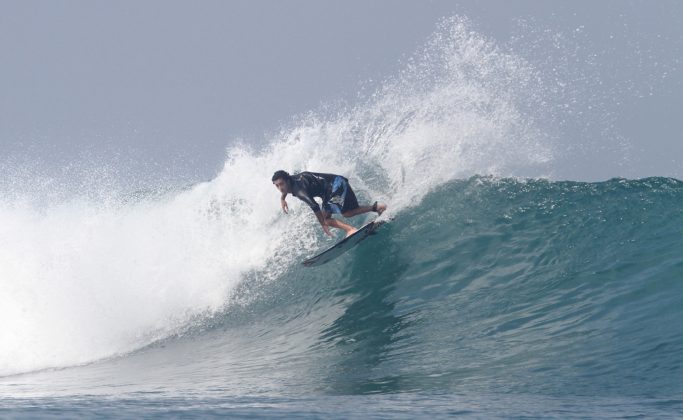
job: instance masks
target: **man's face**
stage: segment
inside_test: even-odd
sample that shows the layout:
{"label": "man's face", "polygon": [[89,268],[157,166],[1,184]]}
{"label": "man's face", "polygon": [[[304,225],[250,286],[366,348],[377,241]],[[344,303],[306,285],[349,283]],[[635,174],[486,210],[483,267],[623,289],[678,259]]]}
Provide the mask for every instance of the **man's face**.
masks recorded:
{"label": "man's face", "polygon": [[279,178],[272,182],[276,187],[282,194],[289,193],[289,187],[287,182],[282,178]]}

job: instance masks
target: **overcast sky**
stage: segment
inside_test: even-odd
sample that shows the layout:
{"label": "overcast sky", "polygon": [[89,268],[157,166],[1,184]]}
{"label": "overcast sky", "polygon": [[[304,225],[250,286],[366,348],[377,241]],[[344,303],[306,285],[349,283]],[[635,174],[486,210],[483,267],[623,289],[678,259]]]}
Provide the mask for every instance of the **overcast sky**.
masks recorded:
{"label": "overcast sky", "polygon": [[[173,176],[188,179],[209,179],[222,167],[225,147],[238,138],[258,144],[296,115],[337,100],[353,101],[361,87],[396,74],[405,59],[423,44],[443,16],[466,15],[483,35],[540,63],[547,51],[525,47],[519,36],[527,28],[530,38],[541,37],[544,31],[582,35],[573,37],[574,54],[593,56],[592,76],[599,76],[615,115],[612,129],[628,143],[628,164],[592,160],[588,152],[585,165],[575,162],[557,172],[564,177],[598,179],[614,176],[634,177],[660,175],[683,178],[683,96],[681,62],[683,51],[683,2],[677,1],[318,1],[165,1],[14,1],[0,0],[0,152],[4,159],[58,167],[77,159],[107,159],[113,155],[174,168]],[[569,52],[558,51],[550,63],[560,63]],[[581,130],[578,123],[564,135],[571,137]],[[597,87],[594,77],[585,88]]]}

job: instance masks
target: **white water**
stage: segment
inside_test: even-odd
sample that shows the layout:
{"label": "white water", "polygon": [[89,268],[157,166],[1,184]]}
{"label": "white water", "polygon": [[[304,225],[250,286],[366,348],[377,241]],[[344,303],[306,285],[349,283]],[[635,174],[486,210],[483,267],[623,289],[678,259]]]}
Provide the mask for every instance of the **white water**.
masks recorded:
{"label": "white water", "polygon": [[291,215],[281,216],[277,193],[269,180],[274,170],[333,172],[347,175],[362,202],[387,201],[394,213],[419,201],[429,190],[451,179],[477,174],[512,176],[546,176],[553,153],[528,111],[541,100],[532,69],[522,59],[505,53],[469,28],[467,21],[448,19],[397,76],[384,82],[379,90],[352,108],[303,116],[291,127],[285,127],[262,151],[239,146],[231,148],[223,171],[214,179],[185,190],[133,200],[77,193],[58,202],[41,202],[41,191],[18,191],[5,182],[0,213],[0,375],[85,363],[130,352],[157,340],[183,331],[201,318],[226,309],[231,303],[231,292],[245,277],[270,280],[318,246],[322,240],[310,211],[290,197]]}

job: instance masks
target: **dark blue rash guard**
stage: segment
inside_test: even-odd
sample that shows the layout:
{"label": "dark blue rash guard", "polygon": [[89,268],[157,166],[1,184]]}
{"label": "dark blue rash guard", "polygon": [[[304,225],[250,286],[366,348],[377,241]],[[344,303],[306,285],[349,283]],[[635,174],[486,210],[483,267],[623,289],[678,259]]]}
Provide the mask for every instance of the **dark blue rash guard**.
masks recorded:
{"label": "dark blue rash guard", "polygon": [[348,179],[342,176],[333,174],[309,172],[303,172],[291,176],[291,194],[304,202],[315,212],[321,211],[320,205],[315,201],[314,197],[321,197],[324,210],[329,213],[340,213],[357,208],[358,204],[357,200],[353,191],[348,183]]}

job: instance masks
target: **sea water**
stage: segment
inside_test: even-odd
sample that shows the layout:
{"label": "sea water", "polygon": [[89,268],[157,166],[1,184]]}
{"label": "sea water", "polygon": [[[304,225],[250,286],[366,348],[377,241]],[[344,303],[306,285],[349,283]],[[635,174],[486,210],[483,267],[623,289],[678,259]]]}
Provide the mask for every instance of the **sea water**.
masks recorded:
{"label": "sea water", "polygon": [[[465,19],[446,19],[422,49],[374,93],[337,112],[307,114],[259,148],[245,144],[232,147],[222,171],[212,180],[183,187],[130,192],[68,188],[53,195],[44,184],[2,184],[0,209],[0,417],[153,417],[161,414],[186,417],[404,417],[460,415],[474,417],[679,417],[683,411],[683,285],[683,181],[662,177],[584,182],[555,180],[553,170],[563,151],[550,127],[554,117],[547,108],[544,79],[532,65],[476,33]],[[278,169],[333,172],[347,175],[361,202],[387,201],[392,220],[353,250],[323,267],[305,268],[299,262],[335,241],[324,237],[309,209],[290,198],[290,215],[282,214],[270,177]]]}

